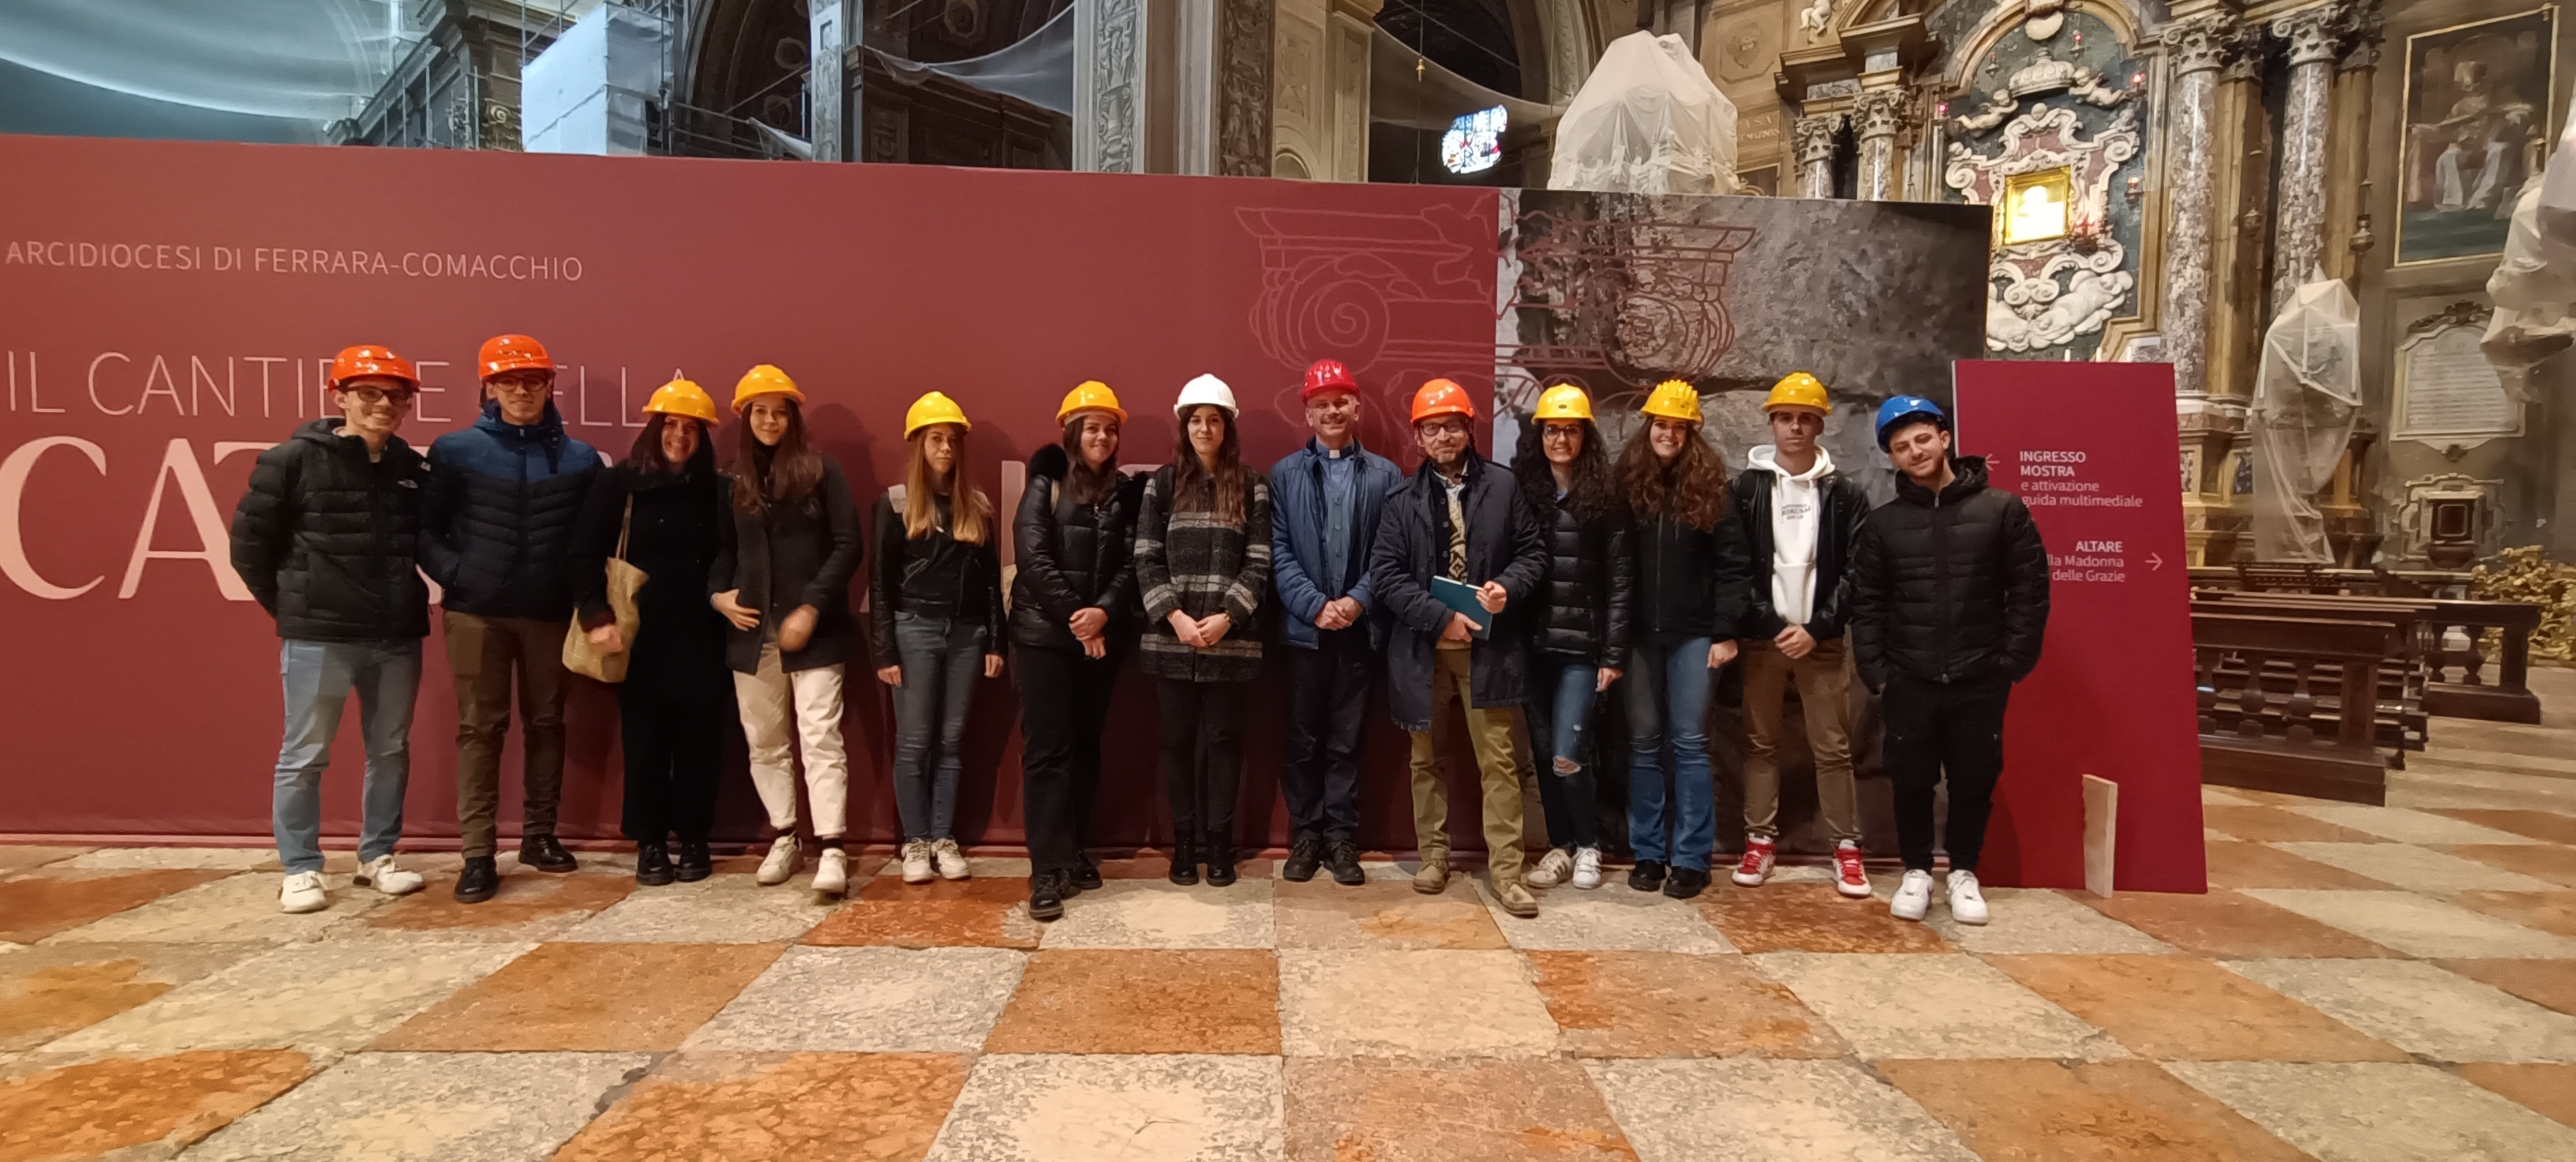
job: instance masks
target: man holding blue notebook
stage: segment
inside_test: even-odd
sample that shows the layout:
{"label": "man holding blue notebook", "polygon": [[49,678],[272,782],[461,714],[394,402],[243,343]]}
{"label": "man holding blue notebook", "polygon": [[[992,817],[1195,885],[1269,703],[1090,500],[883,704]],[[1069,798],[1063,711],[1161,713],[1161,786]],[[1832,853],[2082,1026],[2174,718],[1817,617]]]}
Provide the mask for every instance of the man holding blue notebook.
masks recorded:
{"label": "man holding blue notebook", "polygon": [[1411,734],[1411,786],[1421,867],[1413,883],[1418,892],[1439,893],[1448,883],[1448,802],[1438,767],[1440,724],[1453,700],[1465,714],[1480,777],[1490,885],[1497,904],[1515,916],[1535,916],[1537,901],[1521,881],[1523,806],[1513,740],[1514,712],[1525,696],[1527,665],[1517,622],[1544,578],[1545,552],[1540,530],[1517,494],[1513,476],[1482,458],[1473,447],[1474,408],[1465,388],[1447,379],[1432,379],[1417,392],[1412,406],[1413,431],[1425,461],[1415,478],[1389,495],[1370,566],[1377,599],[1391,616],[1387,661],[1390,706],[1397,723]]}

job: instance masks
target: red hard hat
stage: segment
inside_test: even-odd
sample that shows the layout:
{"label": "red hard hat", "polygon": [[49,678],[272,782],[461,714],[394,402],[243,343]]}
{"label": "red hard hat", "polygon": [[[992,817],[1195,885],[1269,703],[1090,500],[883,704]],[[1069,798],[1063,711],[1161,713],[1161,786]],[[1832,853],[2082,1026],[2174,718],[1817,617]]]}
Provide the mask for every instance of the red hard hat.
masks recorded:
{"label": "red hard hat", "polygon": [[368,376],[381,376],[400,379],[417,391],[420,381],[413,363],[380,345],[362,344],[345,348],[336,355],[331,366],[330,386],[336,390],[351,379]]}
{"label": "red hard hat", "polygon": [[1335,391],[1358,393],[1358,385],[1349,371],[1340,361],[1332,359],[1319,359],[1306,370],[1301,398],[1310,401],[1320,395]]}
{"label": "red hard hat", "polygon": [[1466,389],[1453,381],[1443,378],[1436,378],[1426,382],[1418,391],[1412,404],[1411,421],[1417,424],[1428,418],[1445,414],[1458,414],[1473,420],[1475,413],[1471,399]]}
{"label": "red hard hat", "polygon": [[477,360],[480,378],[488,380],[507,372],[519,370],[539,370],[552,377],[555,365],[545,347],[534,338],[520,334],[504,334],[486,340],[481,346]]}

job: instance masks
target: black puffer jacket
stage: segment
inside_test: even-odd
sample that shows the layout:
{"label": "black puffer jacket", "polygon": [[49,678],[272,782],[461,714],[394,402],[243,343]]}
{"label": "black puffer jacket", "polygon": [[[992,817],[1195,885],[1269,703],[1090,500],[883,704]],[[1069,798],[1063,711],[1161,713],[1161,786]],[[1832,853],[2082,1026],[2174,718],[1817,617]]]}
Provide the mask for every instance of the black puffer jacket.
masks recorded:
{"label": "black puffer jacket", "polygon": [[565,563],[574,525],[600,463],[594,448],[566,434],[555,406],[549,402],[540,423],[523,427],[502,421],[498,401],[488,401],[474,425],[439,437],[429,449],[432,477],[423,516],[422,562],[425,571],[445,589],[441,605],[452,611],[483,616],[561,619],[569,616],[573,603]]}
{"label": "black puffer jacket", "polygon": [[1109,615],[1104,636],[1115,646],[1133,632],[1137,595],[1132,554],[1133,526],[1144,479],[1139,476],[1124,477],[1106,500],[1096,505],[1078,504],[1062,486],[1069,469],[1069,457],[1059,444],[1041,447],[1029,460],[1029,474],[1014,523],[1016,573],[1011,586],[1010,637],[1020,645],[1072,652],[1082,648],[1067,626],[1071,615],[1086,607],[1099,607]]}
{"label": "black puffer jacket", "polygon": [[1752,572],[1741,523],[1723,510],[1713,529],[1702,531],[1669,514],[1638,522],[1633,534],[1637,597],[1633,636],[1641,642],[1649,638],[1671,640],[1698,637],[1724,639],[1742,636]]}
{"label": "black puffer jacket", "polygon": [[2045,545],[2028,509],[2015,495],[1988,487],[1983,457],[1957,457],[1952,461],[1956,479],[1937,495],[1901,475],[1896,498],[1872,511],[1866,523],[1852,574],[1853,616],[1849,626],[1859,675],[1872,690],[1881,689],[1893,671],[1935,683],[1969,681],[1999,673],[2016,682],[2027,676],[2039,660],[2048,612],[2050,569]]}
{"label": "black puffer jacket", "polygon": [[429,471],[424,458],[397,437],[389,439],[379,459],[371,461],[362,440],[337,434],[345,420],[329,416],[302,424],[291,438],[259,455],[230,529],[231,563],[261,606],[275,616],[279,637],[295,640],[352,643],[421,638],[428,633],[427,588],[416,568],[416,550]]}
{"label": "black puffer jacket", "polygon": [[1636,593],[1635,560],[1631,552],[1632,521],[1622,504],[1608,517],[1585,522],[1551,497],[1531,505],[1541,525],[1548,554],[1547,580],[1532,614],[1531,643],[1539,653],[1586,659],[1598,667],[1626,667]]}
{"label": "black puffer jacket", "polygon": [[[1810,615],[1803,628],[1818,641],[1843,637],[1850,606],[1849,560],[1871,508],[1861,484],[1837,470],[1821,480],[1822,508],[1816,550],[1816,571]],[[1773,526],[1771,504],[1777,474],[1756,467],[1739,474],[1731,494],[1743,527],[1750,570],[1747,611],[1739,633],[1746,638],[1775,639],[1787,624],[1773,604]]]}
{"label": "black puffer jacket", "polygon": [[721,542],[718,479],[709,442],[701,439],[698,450],[680,472],[651,471],[621,463],[601,471],[583,508],[568,562],[577,615],[586,628],[609,622],[605,564],[617,548],[622,524],[627,530],[626,559],[647,577],[636,598],[641,623],[632,643],[625,684],[629,690],[668,700],[700,696],[723,697],[732,689],[726,662],[726,621],[708,603],[706,582]]}
{"label": "black puffer jacket", "polygon": [[782,670],[796,672],[850,662],[857,654],[859,634],[847,593],[865,552],[860,520],[846,478],[837,462],[825,455],[821,482],[800,502],[779,502],[746,513],[732,505],[734,482],[729,476],[719,480],[718,506],[730,518],[718,521],[721,534],[717,561],[709,571],[708,593],[739,589],[738,602],[759,610],[763,625],[750,631],[728,629],[727,663],[737,673],[756,674],[764,637],[800,605],[815,605],[820,615],[805,649],[781,654]]}

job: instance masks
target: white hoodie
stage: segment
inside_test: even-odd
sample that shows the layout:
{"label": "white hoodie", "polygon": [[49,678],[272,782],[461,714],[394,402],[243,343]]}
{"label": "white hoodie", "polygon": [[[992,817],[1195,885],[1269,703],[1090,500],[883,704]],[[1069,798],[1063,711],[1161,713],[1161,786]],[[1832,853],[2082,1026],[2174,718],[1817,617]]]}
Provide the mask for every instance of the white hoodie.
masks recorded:
{"label": "white hoodie", "polygon": [[1771,596],[1775,611],[1790,625],[1803,625],[1811,619],[1817,565],[1817,548],[1821,517],[1821,479],[1835,469],[1829,453],[1823,447],[1816,448],[1815,461],[1805,473],[1792,474],[1775,461],[1776,446],[1763,444],[1750,450],[1749,464],[1775,474],[1771,507],[1773,558],[1771,564]]}

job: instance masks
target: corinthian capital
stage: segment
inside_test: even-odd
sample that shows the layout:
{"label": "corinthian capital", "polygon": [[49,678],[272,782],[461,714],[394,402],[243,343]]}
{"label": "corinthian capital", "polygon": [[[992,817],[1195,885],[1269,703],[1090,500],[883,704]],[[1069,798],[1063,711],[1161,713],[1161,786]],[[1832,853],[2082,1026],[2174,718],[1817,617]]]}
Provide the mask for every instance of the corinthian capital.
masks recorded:
{"label": "corinthian capital", "polygon": [[1798,160],[1803,166],[1830,161],[1834,153],[1836,135],[1844,119],[1844,114],[1831,113],[1811,116],[1800,116],[1795,120],[1792,130],[1793,147]]}
{"label": "corinthian capital", "polygon": [[2289,63],[2294,67],[2307,64],[2331,62],[2342,56],[2357,32],[2358,5],[2351,0],[2330,0],[2323,3],[2284,15],[2269,23],[2269,32],[2287,45]]}
{"label": "corinthian capital", "polygon": [[2372,69],[2378,61],[2384,34],[2384,17],[2378,0],[2360,0],[2355,6],[2351,35],[2347,38],[2346,49],[2337,66],[2341,71]]}
{"label": "corinthian capital", "polygon": [[1865,90],[1857,97],[1853,110],[1856,136],[1865,139],[1896,136],[1913,122],[1913,103],[1911,91],[1901,88],[1879,88]]}
{"label": "corinthian capital", "polygon": [[2178,76],[2196,72],[2218,70],[2247,57],[2258,44],[2255,34],[2235,15],[2222,10],[2168,23],[2160,33],[2160,40]]}

